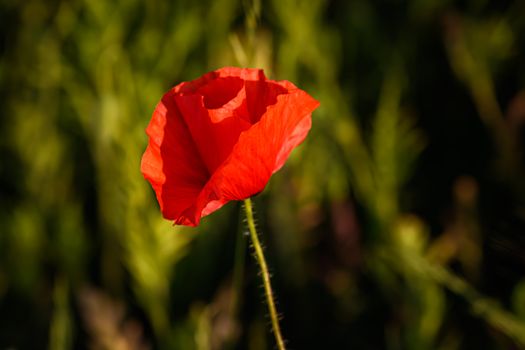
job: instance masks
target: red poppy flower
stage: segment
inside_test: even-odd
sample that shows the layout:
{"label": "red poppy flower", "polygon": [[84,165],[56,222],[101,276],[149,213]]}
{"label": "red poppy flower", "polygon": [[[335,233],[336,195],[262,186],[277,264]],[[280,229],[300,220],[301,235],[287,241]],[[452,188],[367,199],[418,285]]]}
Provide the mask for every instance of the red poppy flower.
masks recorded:
{"label": "red poppy flower", "polygon": [[311,112],[320,104],[306,93],[287,81],[273,81],[266,78],[262,70],[227,67],[209,73],[196,80],[179,84],[166,93],[156,107],[146,132],[149,137],[149,144],[142,158],[141,171],[154,189],[164,217],[173,220],[177,224],[197,226],[201,218],[215,211],[229,201],[246,199],[262,191],[272,175],[283,166],[291,151],[304,140],[311,126]]}

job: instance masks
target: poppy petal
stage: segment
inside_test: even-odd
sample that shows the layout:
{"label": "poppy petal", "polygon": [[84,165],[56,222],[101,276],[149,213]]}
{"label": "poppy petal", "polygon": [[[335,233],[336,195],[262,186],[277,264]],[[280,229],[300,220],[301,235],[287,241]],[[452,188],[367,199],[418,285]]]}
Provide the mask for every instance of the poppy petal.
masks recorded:
{"label": "poppy petal", "polygon": [[278,96],[277,104],[270,106],[259,122],[241,134],[229,157],[213,174],[199,196],[195,205],[185,212],[185,216],[197,226],[202,215],[207,215],[216,210],[229,201],[246,199],[262,191],[273,173],[282,167],[291,150],[304,140],[311,125],[311,112],[320,104],[300,89],[291,94]]}
{"label": "poppy petal", "polygon": [[195,226],[199,224],[201,218],[217,210],[229,201],[245,199],[263,190],[272,175],[283,166],[291,151],[303,141],[311,127],[311,113],[320,104],[290,82],[267,80],[262,70],[226,67],[206,74],[196,80],[179,84],[166,93],[156,108],[146,131],[150,140],[141,162],[141,170],[154,189],[164,217],[174,220],[176,224]]}
{"label": "poppy petal", "polygon": [[164,217],[171,219],[175,219],[180,216],[183,211],[195,201],[209,177],[208,172],[198,153],[196,146],[173,100],[173,94],[169,91],[156,107],[151,120],[146,130],[150,140],[141,162],[141,170],[144,176],[151,184],[154,189]]}

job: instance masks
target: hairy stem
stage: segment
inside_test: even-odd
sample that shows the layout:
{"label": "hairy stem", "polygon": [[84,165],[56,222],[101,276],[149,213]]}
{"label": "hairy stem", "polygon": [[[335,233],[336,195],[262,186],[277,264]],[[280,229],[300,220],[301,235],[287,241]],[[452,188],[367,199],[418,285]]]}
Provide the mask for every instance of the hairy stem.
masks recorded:
{"label": "hairy stem", "polygon": [[262,247],[259,240],[255,225],[252,204],[251,199],[249,198],[244,201],[244,207],[251,239],[255,253],[255,257],[260,268],[265,292],[266,299],[271,319],[272,327],[273,331],[279,350],[285,350],[285,346],[279,325],[278,314],[275,306],[273,292],[271,285],[270,278]]}

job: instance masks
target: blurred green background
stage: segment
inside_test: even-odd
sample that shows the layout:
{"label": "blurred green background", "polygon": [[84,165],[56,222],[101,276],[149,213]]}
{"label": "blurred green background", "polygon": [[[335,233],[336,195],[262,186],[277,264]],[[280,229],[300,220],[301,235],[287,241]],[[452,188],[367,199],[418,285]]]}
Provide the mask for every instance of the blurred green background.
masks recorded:
{"label": "blurred green background", "polygon": [[239,203],[230,203],[195,229],[176,227],[161,217],[153,192],[140,173],[140,159],[148,141],[144,131],[156,103],[171,86],[222,66],[234,65],[262,67],[270,78],[290,80],[320,101],[309,137],[255,199],[259,226],[271,270],[285,337],[292,349],[525,349],[525,131],[525,1],[451,0],[280,0],[244,1],[232,0],[178,1],[0,0],[0,349],[273,349],[274,345],[258,272],[249,251]]}

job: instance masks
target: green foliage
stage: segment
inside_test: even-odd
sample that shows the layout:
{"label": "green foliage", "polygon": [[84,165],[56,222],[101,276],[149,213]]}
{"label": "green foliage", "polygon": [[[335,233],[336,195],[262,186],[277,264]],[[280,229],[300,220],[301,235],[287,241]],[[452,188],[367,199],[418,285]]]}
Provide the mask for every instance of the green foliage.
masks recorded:
{"label": "green foliage", "polygon": [[283,333],[292,348],[420,349],[525,348],[525,279],[523,264],[525,221],[525,172],[523,164],[525,9],[523,2],[469,1],[257,1],[137,1],[0,1],[0,282],[0,348],[103,349],[264,349],[272,347],[256,268],[248,257],[235,203],[206,218],[198,229],[176,227],[161,217],[153,192],[140,173],[140,159],[148,141],[144,131],[157,101],[171,86],[227,64],[263,67],[271,79],[288,79],[321,101],[310,135],[259,197],[254,199],[282,320]]}

